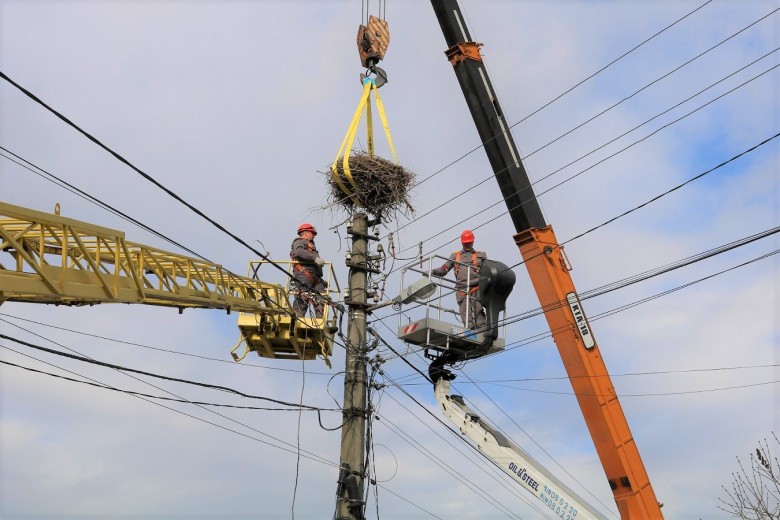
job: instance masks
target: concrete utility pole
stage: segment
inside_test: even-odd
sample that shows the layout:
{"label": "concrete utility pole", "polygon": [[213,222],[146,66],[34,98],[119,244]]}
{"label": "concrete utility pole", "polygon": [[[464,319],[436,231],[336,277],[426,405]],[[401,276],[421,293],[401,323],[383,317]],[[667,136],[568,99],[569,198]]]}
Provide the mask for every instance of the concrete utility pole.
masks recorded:
{"label": "concrete utility pole", "polygon": [[352,238],[351,260],[347,262],[350,272],[349,276],[348,321],[348,341],[346,351],[346,369],[344,379],[343,422],[341,442],[340,469],[337,492],[336,520],[363,520],[364,503],[366,426],[367,414],[366,324],[368,249],[368,222],[367,215],[363,213],[355,213],[352,218],[352,226],[347,229]]}

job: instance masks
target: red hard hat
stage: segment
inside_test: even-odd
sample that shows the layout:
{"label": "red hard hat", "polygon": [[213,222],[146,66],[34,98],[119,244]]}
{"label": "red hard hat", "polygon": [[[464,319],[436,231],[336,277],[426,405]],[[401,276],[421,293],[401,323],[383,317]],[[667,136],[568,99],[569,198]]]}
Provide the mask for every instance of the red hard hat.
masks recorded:
{"label": "red hard hat", "polygon": [[471,243],[473,243],[475,239],[473,232],[467,229],[462,232],[461,236],[461,240],[462,244]]}
{"label": "red hard hat", "polygon": [[312,224],[308,223],[304,223],[299,226],[299,227],[297,231],[298,235],[305,231],[309,231],[313,233],[314,236],[316,236],[317,232],[315,228]]}

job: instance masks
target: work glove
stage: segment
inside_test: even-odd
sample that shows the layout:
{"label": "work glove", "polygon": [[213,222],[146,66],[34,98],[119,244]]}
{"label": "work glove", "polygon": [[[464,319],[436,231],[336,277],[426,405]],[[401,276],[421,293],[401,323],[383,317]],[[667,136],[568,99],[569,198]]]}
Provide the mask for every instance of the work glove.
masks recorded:
{"label": "work glove", "polygon": [[323,266],[325,262],[321,257],[317,257],[315,260],[315,264],[318,266]]}

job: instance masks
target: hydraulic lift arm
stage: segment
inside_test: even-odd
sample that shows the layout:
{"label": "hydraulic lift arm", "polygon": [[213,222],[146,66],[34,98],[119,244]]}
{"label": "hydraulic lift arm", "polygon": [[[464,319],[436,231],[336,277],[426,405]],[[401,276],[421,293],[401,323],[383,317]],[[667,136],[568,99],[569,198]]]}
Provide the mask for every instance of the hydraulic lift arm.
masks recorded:
{"label": "hydraulic lift arm", "polygon": [[431,0],[449,49],[445,52],[453,66],[516,230],[514,239],[519,248],[547,320],[613,493],[622,519],[663,518],[648,476],[571,278],[569,265],[551,227],[545,221],[480,55],[479,44],[472,41],[456,0]]}
{"label": "hydraulic lift arm", "polygon": [[445,416],[458,426],[462,434],[470,438],[485,455],[526,490],[532,494],[544,504],[544,508],[548,509],[564,520],[601,520],[606,518],[592,507],[583,499],[557,479],[531,456],[484,421],[468,407],[460,395],[450,395],[451,382],[444,377],[436,382],[435,395]]}

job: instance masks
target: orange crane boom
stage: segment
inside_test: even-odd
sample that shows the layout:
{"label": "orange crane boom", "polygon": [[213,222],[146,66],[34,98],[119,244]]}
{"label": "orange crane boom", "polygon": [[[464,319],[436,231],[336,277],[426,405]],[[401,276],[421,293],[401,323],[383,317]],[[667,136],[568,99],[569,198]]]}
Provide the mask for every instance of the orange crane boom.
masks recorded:
{"label": "orange crane boom", "polygon": [[627,519],[662,519],[663,515],[647,473],[570,275],[570,267],[550,225],[546,223],[484,65],[479,49],[481,44],[472,41],[463,16],[456,0],[431,0],[449,49],[444,53],[452,64],[517,232],[514,239],[519,248],[575,393],[622,518]]}

